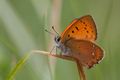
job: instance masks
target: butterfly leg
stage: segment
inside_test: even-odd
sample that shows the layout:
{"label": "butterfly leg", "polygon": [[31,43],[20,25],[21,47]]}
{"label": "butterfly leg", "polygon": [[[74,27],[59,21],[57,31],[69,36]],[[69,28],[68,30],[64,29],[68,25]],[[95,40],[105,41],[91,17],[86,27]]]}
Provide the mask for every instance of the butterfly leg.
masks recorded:
{"label": "butterfly leg", "polygon": [[57,46],[56,48],[56,56],[57,54]]}
{"label": "butterfly leg", "polygon": [[61,57],[62,53],[60,50],[60,55]]}
{"label": "butterfly leg", "polygon": [[51,53],[56,46],[54,46],[50,52]]}
{"label": "butterfly leg", "polygon": [[[57,46],[56,48],[56,56],[57,54]],[[60,50],[60,55],[61,57],[62,53]]]}

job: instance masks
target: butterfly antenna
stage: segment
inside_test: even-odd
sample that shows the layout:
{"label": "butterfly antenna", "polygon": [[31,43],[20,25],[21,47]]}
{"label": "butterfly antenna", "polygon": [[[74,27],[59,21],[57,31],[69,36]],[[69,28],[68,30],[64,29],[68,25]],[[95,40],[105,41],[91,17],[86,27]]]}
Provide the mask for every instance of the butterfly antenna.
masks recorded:
{"label": "butterfly antenna", "polygon": [[54,26],[52,26],[52,28],[55,32],[56,34],[60,36],[56,31],[54,28]]}
{"label": "butterfly antenna", "polygon": [[46,30],[45,31],[53,35],[57,36],[57,35],[50,32]]}

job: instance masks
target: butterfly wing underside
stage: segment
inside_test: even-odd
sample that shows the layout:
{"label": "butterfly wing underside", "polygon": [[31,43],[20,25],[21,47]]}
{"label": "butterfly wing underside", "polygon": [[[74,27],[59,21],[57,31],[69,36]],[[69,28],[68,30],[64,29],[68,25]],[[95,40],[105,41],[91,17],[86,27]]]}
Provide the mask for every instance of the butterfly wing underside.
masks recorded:
{"label": "butterfly wing underside", "polygon": [[77,60],[78,58],[80,62],[81,60],[82,65],[86,67],[86,68],[90,68],[94,66],[94,65],[99,63],[103,58],[104,56],[104,52],[99,46],[92,42],[83,40],[78,40],[70,39],[65,45],[70,48],[71,51],[69,52],[72,52],[73,57],[77,58]]}
{"label": "butterfly wing underside", "polygon": [[72,37],[72,38],[80,40],[87,40],[92,42],[96,40],[97,36],[97,31],[96,26],[94,21],[90,15],[85,15],[87,16],[84,16],[80,18],[73,20],[73,22],[71,22],[69,26],[65,29],[61,35],[61,43],[63,43],[63,44]]}

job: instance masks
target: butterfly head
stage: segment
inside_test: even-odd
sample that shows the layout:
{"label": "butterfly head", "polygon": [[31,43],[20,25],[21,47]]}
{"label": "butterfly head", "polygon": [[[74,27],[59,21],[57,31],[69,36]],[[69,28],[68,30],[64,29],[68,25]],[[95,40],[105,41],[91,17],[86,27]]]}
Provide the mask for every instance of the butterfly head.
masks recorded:
{"label": "butterfly head", "polygon": [[55,40],[56,43],[60,42],[61,38],[60,36],[55,36],[54,40]]}

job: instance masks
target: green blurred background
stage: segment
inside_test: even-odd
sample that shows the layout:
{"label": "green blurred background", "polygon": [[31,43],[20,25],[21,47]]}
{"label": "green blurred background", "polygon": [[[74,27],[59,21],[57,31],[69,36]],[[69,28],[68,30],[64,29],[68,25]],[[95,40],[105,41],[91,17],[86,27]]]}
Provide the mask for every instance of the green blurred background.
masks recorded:
{"label": "green blurred background", "polygon": [[[55,44],[54,40],[54,36],[47,33],[45,30],[46,29],[53,33],[55,32],[51,29],[51,26],[54,26],[56,30],[60,35],[62,32],[69,24],[73,19],[81,17],[88,14],[92,15],[96,23],[98,30],[98,38],[95,42],[95,43],[100,45],[105,51],[105,58],[99,64],[95,66],[91,69],[84,69],[87,80],[119,80],[120,78],[120,65],[118,61],[120,60],[120,26],[120,0],[0,0],[0,80],[5,80],[8,75],[13,69],[20,60],[28,51],[35,50],[42,50],[47,51],[49,52]],[[15,77],[14,80],[79,80],[79,77],[76,64],[75,62],[61,59],[45,55],[36,53],[30,58]]]}

